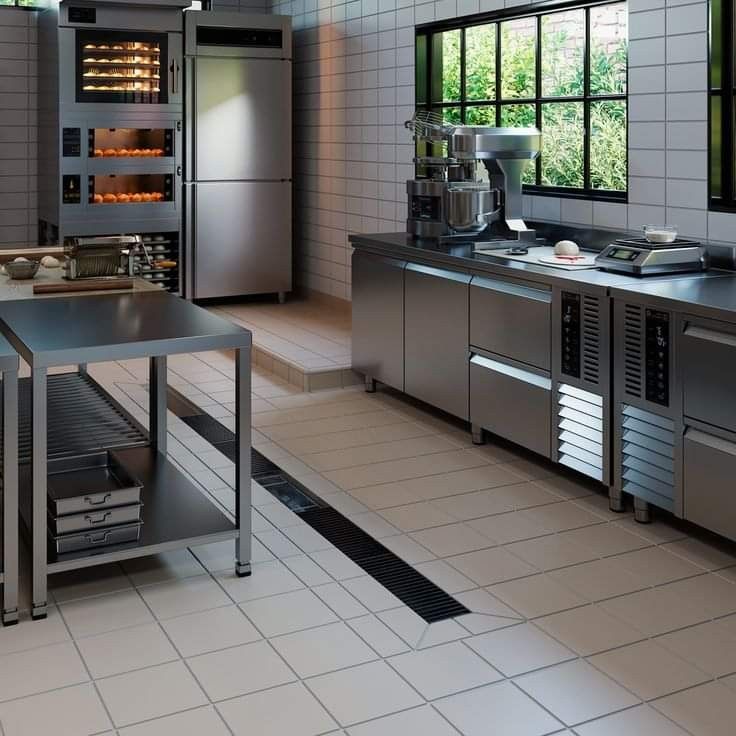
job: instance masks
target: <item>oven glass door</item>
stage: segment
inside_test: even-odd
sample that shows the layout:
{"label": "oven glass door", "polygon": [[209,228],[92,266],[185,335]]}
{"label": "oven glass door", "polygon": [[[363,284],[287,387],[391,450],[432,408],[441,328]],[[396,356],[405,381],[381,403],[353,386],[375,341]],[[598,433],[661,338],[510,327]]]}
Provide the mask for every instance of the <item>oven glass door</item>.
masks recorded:
{"label": "oven glass door", "polygon": [[166,104],[168,100],[168,60],[167,35],[130,31],[76,30],[77,71],[76,78],[76,101],[82,103]]}

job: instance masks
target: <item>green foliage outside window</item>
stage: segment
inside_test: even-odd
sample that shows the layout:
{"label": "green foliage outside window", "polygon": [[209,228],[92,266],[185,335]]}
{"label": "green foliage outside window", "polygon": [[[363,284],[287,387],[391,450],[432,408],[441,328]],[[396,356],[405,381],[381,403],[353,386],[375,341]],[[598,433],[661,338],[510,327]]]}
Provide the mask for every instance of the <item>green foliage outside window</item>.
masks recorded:
{"label": "green foliage outside window", "polygon": [[[497,23],[471,27],[465,29],[465,123],[471,125],[496,125],[497,106],[502,127],[525,127],[537,125],[537,105],[540,109],[543,149],[539,184],[575,188],[583,188],[585,145],[585,105],[589,105],[589,187],[596,190],[627,191],[627,120],[626,91],[627,47],[624,5],[590,8],[589,77],[589,99],[584,103],[585,10],[577,9],[542,16],[541,97],[536,102],[536,17],[529,17],[501,22],[500,104],[496,95]],[[459,104],[443,108],[446,122],[461,123],[461,34],[458,29],[441,33],[442,102]],[[531,165],[525,173],[525,183],[535,183],[535,170]],[[580,101],[544,102],[546,98],[579,97]],[[596,101],[595,96],[617,96],[622,98]],[[511,105],[512,100],[532,100]],[[472,104],[483,100],[484,105]]]}

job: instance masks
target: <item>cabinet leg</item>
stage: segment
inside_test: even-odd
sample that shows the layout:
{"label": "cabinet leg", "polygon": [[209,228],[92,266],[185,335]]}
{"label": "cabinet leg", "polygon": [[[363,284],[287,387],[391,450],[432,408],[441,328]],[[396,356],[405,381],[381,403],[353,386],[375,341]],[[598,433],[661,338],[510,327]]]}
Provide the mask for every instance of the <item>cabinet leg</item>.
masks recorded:
{"label": "cabinet leg", "polygon": [[38,620],[42,620],[47,618],[47,604],[33,604],[31,614],[32,620],[36,621]]}
{"label": "cabinet leg", "polygon": [[251,353],[249,348],[241,348],[236,351],[235,371],[236,391],[236,445],[237,449],[235,465],[236,521],[239,527],[239,535],[235,543],[236,566],[236,575],[241,578],[251,574],[252,544],[252,533],[251,510],[252,506],[251,475]]}
{"label": "cabinet leg", "polygon": [[485,443],[483,430],[480,425],[472,424],[471,427],[472,442],[476,445],[481,445]]}
{"label": "cabinet leg", "polygon": [[634,500],[634,516],[636,522],[643,523],[651,523],[651,515],[649,503],[635,497]]}
{"label": "cabinet leg", "polygon": [[47,617],[47,455],[47,373],[45,368],[33,368],[32,373],[31,412],[32,451],[31,456],[32,514],[32,616],[34,620]]}
{"label": "cabinet leg", "polygon": [[611,487],[609,490],[609,509],[614,512],[621,513],[625,511],[625,506],[623,492]]}
{"label": "cabinet leg", "polygon": [[280,304],[284,304],[286,300],[286,293],[282,291],[278,292],[277,296],[279,305]]}
{"label": "cabinet leg", "polygon": [[376,390],[376,380],[369,376],[367,374],[364,379],[365,385],[365,391],[369,393],[374,393]]}
{"label": "cabinet leg", "polygon": [[3,611],[2,618],[2,622],[3,626],[10,626],[18,624],[19,620],[19,616],[18,609],[12,609]]}
{"label": "cabinet leg", "polygon": [[247,577],[251,576],[252,572],[251,563],[236,563],[236,573],[237,577]]}

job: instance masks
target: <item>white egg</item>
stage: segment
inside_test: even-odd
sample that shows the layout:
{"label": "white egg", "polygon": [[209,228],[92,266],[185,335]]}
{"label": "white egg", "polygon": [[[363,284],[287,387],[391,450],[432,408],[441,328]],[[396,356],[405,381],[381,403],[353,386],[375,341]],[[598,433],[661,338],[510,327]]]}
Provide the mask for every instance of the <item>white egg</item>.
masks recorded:
{"label": "white egg", "polygon": [[59,260],[52,256],[48,255],[41,258],[41,265],[47,268],[53,269],[54,268],[59,268],[61,264]]}
{"label": "white egg", "polygon": [[554,249],[555,255],[574,256],[579,254],[580,250],[579,246],[574,241],[566,240],[561,240],[555,244]]}

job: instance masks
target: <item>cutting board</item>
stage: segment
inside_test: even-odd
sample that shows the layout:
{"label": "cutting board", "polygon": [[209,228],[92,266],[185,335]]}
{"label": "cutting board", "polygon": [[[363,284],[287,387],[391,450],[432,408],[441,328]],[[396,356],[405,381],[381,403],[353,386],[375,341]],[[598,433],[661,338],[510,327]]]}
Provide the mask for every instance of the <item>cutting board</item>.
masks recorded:
{"label": "cutting board", "polygon": [[33,285],[33,294],[72,293],[95,291],[120,290],[128,290],[133,289],[133,279],[125,278],[127,279],[107,280],[98,280],[70,281],[46,283],[37,283]]}

